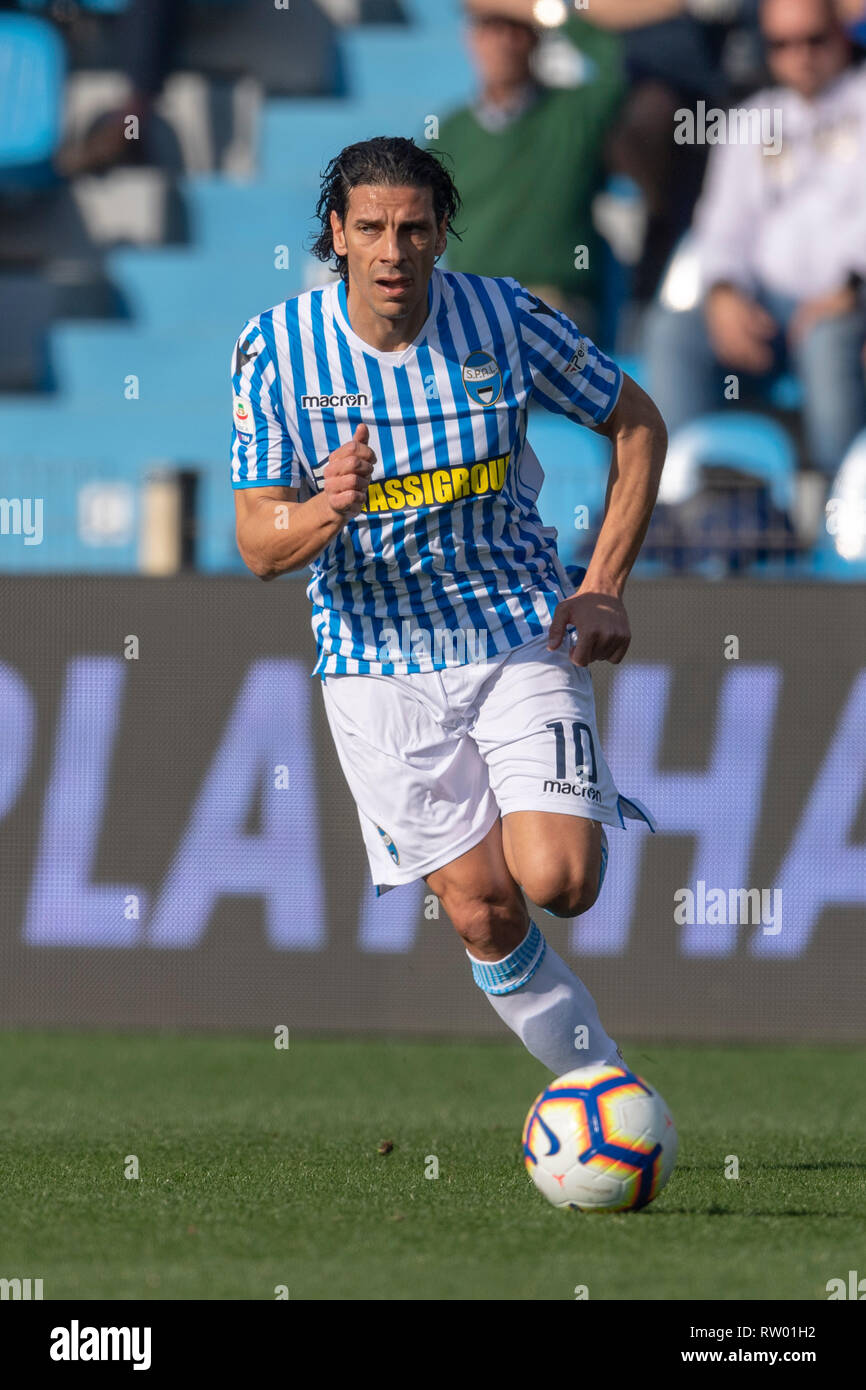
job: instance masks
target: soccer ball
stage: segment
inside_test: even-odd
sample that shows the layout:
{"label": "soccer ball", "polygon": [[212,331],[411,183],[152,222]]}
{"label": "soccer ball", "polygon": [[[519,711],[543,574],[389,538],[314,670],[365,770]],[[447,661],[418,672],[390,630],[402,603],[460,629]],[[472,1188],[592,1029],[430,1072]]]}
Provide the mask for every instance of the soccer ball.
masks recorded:
{"label": "soccer ball", "polygon": [[668,1182],[677,1157],[677,1133],[669,1111],[661,1095],[631,1071],[613,1064],[578,1068],[554,1080],[538,1097],[528,1113],[523,1132],[524,1162],[536,1186],[554,1206],[585,1211],[637,1210],[653,1200]]}

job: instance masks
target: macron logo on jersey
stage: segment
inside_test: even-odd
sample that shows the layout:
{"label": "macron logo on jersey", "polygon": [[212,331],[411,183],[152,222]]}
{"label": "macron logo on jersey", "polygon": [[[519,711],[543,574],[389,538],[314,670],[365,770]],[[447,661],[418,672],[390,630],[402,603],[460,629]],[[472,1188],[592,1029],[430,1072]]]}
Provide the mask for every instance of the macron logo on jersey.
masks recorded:
{"label": "macron logo on jersey", "polygon": [[365,406],[369,404],[369,397],[364,393],[350,393],[346,394],[317,395],[305,394],[301,397],[301,404],[303,409],[335,409],[341,407]]}

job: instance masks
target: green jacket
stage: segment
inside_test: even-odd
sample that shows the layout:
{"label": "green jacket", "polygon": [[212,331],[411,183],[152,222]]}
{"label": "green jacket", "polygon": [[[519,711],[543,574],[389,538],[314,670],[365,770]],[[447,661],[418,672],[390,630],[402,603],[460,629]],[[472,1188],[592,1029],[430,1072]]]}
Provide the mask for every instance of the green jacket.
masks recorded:
{"label": "green jacket", "polygon": [[[573,19],[568,34],[597,67],[597,74],[588,84],[576,89],[541,89],[537,102],[500,132],[490,134],[479,123],[471,107],[463,108],[441,122],[438,140],[429,146],[451,156],[455,182],[464,207],[455,224],[463,239],[450,238],[445,260],[449,269],[493,276],[513,276],[524,284],[553,285],[568,294],[597,298],[600,282],[600,246],[591,219],[591,201],[604,184],[603,144],[621,103],[624,87],[619,38]],[[575,268],[576,247],[588,247],[588,269]]]}

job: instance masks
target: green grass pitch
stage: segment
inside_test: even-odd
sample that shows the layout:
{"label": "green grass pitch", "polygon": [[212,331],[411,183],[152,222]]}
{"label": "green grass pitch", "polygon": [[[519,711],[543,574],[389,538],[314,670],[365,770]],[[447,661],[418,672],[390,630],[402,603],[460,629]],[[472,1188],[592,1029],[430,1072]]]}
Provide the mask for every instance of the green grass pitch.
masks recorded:
{"label": "green grass pitch", "polygon": [[[17,1032],[0,1036],[0,1073],[4,1078],[0,1190],[2,1277],[43,1278],[45,1298],[273,1300],[278,1285],[296,1299],[573,1299],[579,1284],[595,1299],[826,1299],[826,1281],[865,1268],[864,1180],[866,1161],[866,1047],[626,1045],[626,1060],[665,1094],[680,1133],[680,1160],[666,1191],[645,1212],[590,1216],[554,1210],[533,1187],[521,1161],[520,1134],[525,1113],[549,1074],[515,1043],[292,1040],[288,1050],[276,1050],[273,1039]],[[739,1179],[725,1178],[727,1155],[739,1158]],[[138,1158],[139,1178],[123,1176],[129,1155]],[[429,1155],[438,1158],[439,1177],[425,1178]]]}

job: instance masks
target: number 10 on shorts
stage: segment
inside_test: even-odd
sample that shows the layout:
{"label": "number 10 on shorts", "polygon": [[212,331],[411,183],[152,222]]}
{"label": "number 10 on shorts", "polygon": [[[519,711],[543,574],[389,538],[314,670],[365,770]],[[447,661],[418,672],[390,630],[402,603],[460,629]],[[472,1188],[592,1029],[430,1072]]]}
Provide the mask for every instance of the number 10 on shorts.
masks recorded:
{"label": "number 10 on shorts", "polygon": [[[590,783],[597,783],[597,767],[592,733],[588,725],[581,721],[571,721],[571,727],[575,761],[575,776],[579,777],[583,774]],[[553,730],[555,737],[556,778],[561,781],[567,779],[566,726],[561,720],[546,724],[547,728]]]}

